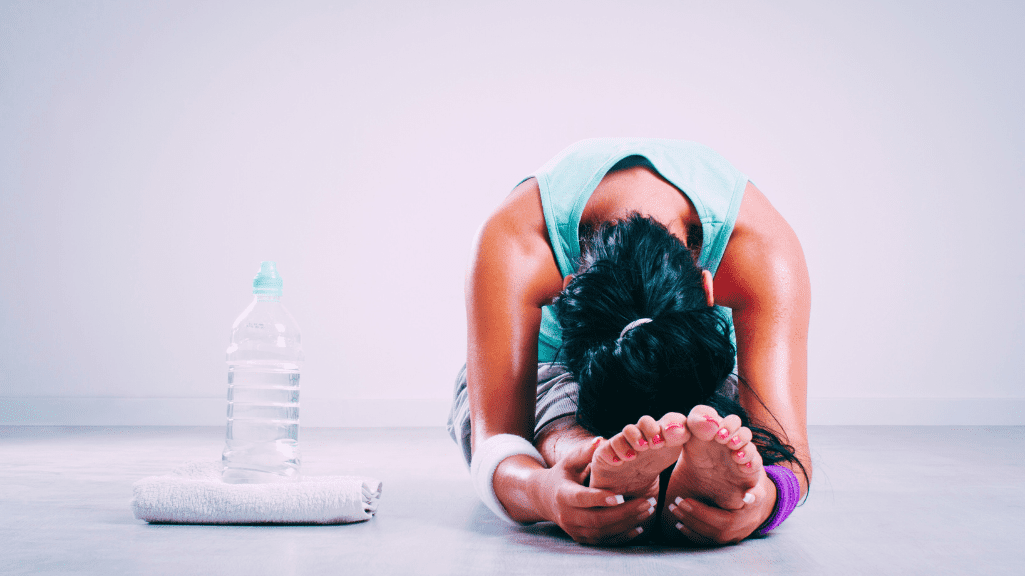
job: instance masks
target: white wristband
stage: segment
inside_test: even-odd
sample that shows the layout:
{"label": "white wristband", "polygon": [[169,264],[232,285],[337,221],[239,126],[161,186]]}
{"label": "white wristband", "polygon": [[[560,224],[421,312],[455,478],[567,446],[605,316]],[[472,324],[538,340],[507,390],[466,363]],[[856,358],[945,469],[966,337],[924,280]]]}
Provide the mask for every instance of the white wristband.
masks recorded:
{"label": "white wristband", "polygon": [[495,471],[501,462],[512,455],[529,455],[545,467],[545,462],[542,456],[530,442],[519,436],[511,434],[499,434],[489,438],[477,447],[473,455],[470,467],[471,481],[479,497],[496,515],[510,523],[520,525],[525,524],[516,521],[511,518],[499,500],[494,490],[493,479]]}

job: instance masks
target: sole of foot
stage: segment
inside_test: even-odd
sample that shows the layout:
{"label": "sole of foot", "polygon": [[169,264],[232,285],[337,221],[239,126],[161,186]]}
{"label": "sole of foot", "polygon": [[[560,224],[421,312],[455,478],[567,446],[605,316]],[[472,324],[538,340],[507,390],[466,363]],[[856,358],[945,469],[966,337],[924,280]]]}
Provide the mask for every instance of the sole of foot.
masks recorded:
{"label": "sole of foot", "polygon": [[590,486],[610,490],[629,498],[657,496],[659,474],[678,460],[681,454],[681,450],[691,437],[686,416],[678,413],[668,413],[657,421],[650,416],[644,416],[635,424],[627,425],[622,431],[611,438],[602,442],[592,457]]}
{"label": "sole of foot", "polygon": [[679,459],[667,486],[667,502],[672,503],[678,498],[691,498],[728,510],[735,510],[744,506],[747,492],[756,486],[765,473],[761,457],[753,443],[751,430],[741,425],[741,419],[735,415],[721,416],[710,406],[698,405],[693,408],[687,418],[687,427],[692,437],[683,445]]}

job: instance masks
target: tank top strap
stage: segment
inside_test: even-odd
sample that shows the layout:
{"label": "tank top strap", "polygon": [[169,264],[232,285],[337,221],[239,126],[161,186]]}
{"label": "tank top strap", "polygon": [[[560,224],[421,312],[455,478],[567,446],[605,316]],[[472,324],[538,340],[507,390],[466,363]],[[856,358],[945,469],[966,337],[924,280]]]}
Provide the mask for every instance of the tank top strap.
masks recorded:
{"label": "tank top strap", "polygon": [[[639,157],[662,177],[688,197],[695,207],[702,225],[703,241],[697,264],[715,274],[733,229],[748,178],[712,149],[698,143],[680,140],[633,138],[597,138],[578,142],[561,151],[533,174],[539,187],[546,224],[556,262],[563,277],[574,273],[580,253],[579,225],[581,216],[588,201],[602,179],[615,165],[626,158]],[[555,361],[561,342],[561,331],[549,305],[543,310],[541,332],[539,338],[539,361]]]}

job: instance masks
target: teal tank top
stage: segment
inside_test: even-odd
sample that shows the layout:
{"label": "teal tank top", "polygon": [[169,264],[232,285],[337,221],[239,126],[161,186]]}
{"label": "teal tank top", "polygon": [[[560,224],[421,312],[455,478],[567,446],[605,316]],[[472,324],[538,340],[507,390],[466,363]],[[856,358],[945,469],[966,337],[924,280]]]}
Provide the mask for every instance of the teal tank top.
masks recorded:
{"label": "teal tank top", "polygon": [[[602,138],[579,141],[562,151],[533,174],[539,186],[545,220],[556,262],[563,277],[576,272],[580,249],[579,230],[580,218],[587,202],[602,179],[617,164],[626,158],[636,157],[688,197],[695,207],[701,222],[703,238],[698,264],[714,275],[730,238],[748,179],[720,155],[706,146],[689,141],[637,138]],[[556,362],[561,345],[561,330],[551,305],[543,308],[538,347],[538,362]],[[732,337],[732,319],[728,309],[720,308],[730,320]]]}

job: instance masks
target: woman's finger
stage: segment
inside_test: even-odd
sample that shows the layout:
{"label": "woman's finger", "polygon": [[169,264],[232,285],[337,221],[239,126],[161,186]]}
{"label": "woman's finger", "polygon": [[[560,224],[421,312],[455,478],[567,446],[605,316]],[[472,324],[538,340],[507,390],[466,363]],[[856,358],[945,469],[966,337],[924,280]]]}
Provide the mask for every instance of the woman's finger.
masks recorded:
{"label": "woman's finger", "polygon": [[615,507],[625,503],[624,496],[615,494],[611,491],[583,486],[570,483],[564,485],[558,496],[561,503],[572,508],[583,509]]}
{"label": "woman's finger", "polygon": [[583,544],[599,546],[616,546],[623,545],[633,540],[642,535],[645,531],[645,526],[633,525],[610,534],[594,534],[589,537],[579,539],[573,538],[578,542]]}
{"label": "woman's finger", "polygon": [[623,532],[646,521],[654,514],[657,501],[656,496],[646,499],[634,499],[615,509],[602,509],[590,511],[590,521],[601,527],[605,534],[614,534]]}
{"label": "woman's finger", "polygon": [[595,437],[588,442],[582,443],[574,450],[561,459],[556,465],[574,473],[582,472],[591,462],[595,451],[603,439],[602,437]]}
{"label": "woman's finger", "polygon": [[585,510],[570,510],[565,512],[559,524],[575,541],[596,544],[605,543],[610,537],[614,540],[620,536],[629,534],[629,531],[650,520],[654,512],[656,497],[647,499],[635,499],[613,508],[600,508]]}
{"label": "woman's finger", "polygon": [[673,504],[669,507],[670,511],[678,520],[681,524],[691,532],[716,543],[725,543],[731,540],[727,536],[737,519],[734,511],[727,511],[709,506],[691,499],[681,501],[680,505]]}
{"label": "woman's finger", "polygon": [[710,527],[718,528],[722,528],[730,524],[734,521],[735,511],[729,511],[707,505],[692,499],[687,499],[683,500],[678,498],[679,502],[674,502],[670,510],[679,520],[692,519]]}
{"label": "woman's finger", "polygon": [[563,528],[569,532],[586,533],[590,536],[597,537],[621,533],[646,521],[653,515],[657,499],[653,497],[646,499],[633,499],[617,507],[568,510],[563,513]]}
{"label": "woman's finger", "polygon": [[678,534],[695,544],[699,545],[708,546],[716,544],[717,543],[690,529],[686,525],[681,522],[677,521],[674,526]]}

